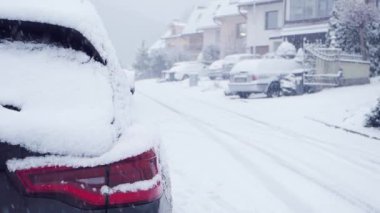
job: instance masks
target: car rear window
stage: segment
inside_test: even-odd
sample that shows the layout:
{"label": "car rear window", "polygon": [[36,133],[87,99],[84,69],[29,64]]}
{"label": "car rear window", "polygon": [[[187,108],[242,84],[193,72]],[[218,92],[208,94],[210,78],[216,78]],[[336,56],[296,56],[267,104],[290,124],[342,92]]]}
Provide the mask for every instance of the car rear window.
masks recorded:
{"label": "car rear window", "polygon": [[58,47],[74,49],[74,50],[83,52],[93,59],[105,65],[107,64],[107,61],[103,59],[95,48],[88,39],[84,37],[81,33],[74,29],[51,24],[34,22],[26,21],[12,20],[0,19],[0,42],[8,41],[11,42],[17,41],[19,42],[38,43],[56,46]]}

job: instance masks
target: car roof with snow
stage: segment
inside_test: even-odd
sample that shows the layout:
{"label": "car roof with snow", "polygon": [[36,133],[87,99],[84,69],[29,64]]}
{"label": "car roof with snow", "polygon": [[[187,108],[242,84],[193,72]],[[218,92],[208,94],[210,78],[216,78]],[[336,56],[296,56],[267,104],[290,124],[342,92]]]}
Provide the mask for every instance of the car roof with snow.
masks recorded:
{"label": "car roof with snow", "polygon": [[25,21],[50,24],[65,27],[79,31],[83,36],[89,40],[99,53],[104,60],[110,65],[119,67],[118,60],[114,49],[103,24],[96,10],[90,1],[86,0],[6,0],[0,0],[0,19],[5,20]]}
{"label": "car roof with snow", "polygon": [[248,59],[259,58],[259,56],[258,55],[248,54],[250,53],[246,53],[244,54],[235,54],[226,56],[223,60],[229,63],[236,63],[243,59]]}
{"label": "car roof with snow", "polygon": [[189,61],[185,62],[179,62],[173,65],[173,67],[167,72],[178,72],[195,71],[201,71],[197,69],[204,69],[205,65],[205,64],[202,63],[197,61]]}
{"label": "car roof with snow", "polygon": [[253,74],[267,74],[280,73],[278,74],[286,73],[290,73],[294,71],[294,70],[298,70],[302,68],[302,64],[298,63],[296,60],[290,59],[254,59],[252,60],[246,60],[242,61],[235,65],[231,71],[231,74],[235,74],[243,72],[245,72]]}

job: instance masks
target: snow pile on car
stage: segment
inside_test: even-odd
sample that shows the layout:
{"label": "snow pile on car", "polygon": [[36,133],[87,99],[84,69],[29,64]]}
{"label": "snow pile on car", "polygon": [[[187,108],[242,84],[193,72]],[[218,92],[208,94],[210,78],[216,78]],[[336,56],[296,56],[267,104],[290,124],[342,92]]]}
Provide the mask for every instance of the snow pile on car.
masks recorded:
{"label": "snow pile on car", "polygon": [[[83,53],[71,50],[41,45],[28,45],[17,42],[13,43],[0,44],[0,56],[1,60],[0,79],[0,141],[23,146],[32,151],[46,153],[94,156],[101,154],[110,149],[116,138],[116,130],[111,124],[114,119],[113,90],[109,81],[110,73],[102,64],[94,62],[88,62],[88,57]],[[19,111],[11,110],[9,106],[19,107]]]}
{"label": "snow pile on car", "polygon": [[[75,168],[82,168],[99,166],[111,164],[128,158],[137,156],[151,149],[155,149],[155,153],[162,153],[160,149],[160,138],[157,132],[148,130],[143,126],[136,124],[130,126],[119,140],[106,152],[96,157],[76,156],[68,156],[48,155],[40,157],[28,157],[24,159],[17,159],[9,160],[7,163],[8,170],[12,172],[19,170],[43,167],[51,167],[56,166],[60,167],[65,166]],[[88,149],[94,148],[94,145],[88,144]]]}
{"label": "snow pile on car", "polygon": [[107,35],[107,33],[97,12],[92,4],[87,0],[10,0],[0,0],[0,19],[27,21],[51,24],[74,29],[78,31],[86,37],[94,46],[102,57],[107,60],[110,65],[114,66],[118,66],[118,62],[116,56],[115,51]]}
{"label": "snow pile on car", "polygon": [[240,62],[234,66],[231,72],[231,74],[235,74],[243,72],[247,72],[248,73],[261,75],[276,74],[292,73],[293,71],[298,70],[302,68],[302,64],[298,63],[296,60],[290,59],[255,59],[251,60],[247,60]]}

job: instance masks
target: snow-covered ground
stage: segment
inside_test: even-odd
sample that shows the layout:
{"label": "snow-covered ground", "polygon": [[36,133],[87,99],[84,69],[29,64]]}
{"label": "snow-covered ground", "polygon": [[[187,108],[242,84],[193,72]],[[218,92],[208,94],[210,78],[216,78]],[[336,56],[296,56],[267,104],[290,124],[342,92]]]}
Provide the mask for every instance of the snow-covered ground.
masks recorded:
{"label": "snow-covered ground", "polygon": [[380,139],[380,131],[363,127],[364,116],[376,102],[380,95],[380,80],[370,85],[333,89],[310,95],[269,99],[258,96],[245,100],[224,96],[223,92],[226,82],[215,83],[204,80],[198,88],[188,88],[188,82],[162,83],[151,80],[136,83],[137,93],[134,98],[133,108],[136,121],[148,125],[160,133],[168,156],[173,187],[174,207],[175,213],[213,212],[217,213],[246,212],[298,212],[302,213],[321,212],[325,213],[350,212],[380,212]]}

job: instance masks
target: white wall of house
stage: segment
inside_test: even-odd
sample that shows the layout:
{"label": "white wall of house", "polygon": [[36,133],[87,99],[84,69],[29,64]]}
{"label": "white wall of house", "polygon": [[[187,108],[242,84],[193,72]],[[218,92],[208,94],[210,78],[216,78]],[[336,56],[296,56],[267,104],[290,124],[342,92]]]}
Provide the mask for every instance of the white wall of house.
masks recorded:
{"label": "white wall of house", "polygon": [[[281,35],[281,29],[284,24],[284,4],[280,0],[280,2],[264,4],[260,4],[253,6],[247,7],[248,12],[247,15],[247,45],[248,49],[253,48],[254,52],[258,52],[256,50],[264,49],[267,45],[269,52],[275,52],[279,44],[282,40]],[[277,19],[278,27],[275,29],[267,29],[266,25],[266,21],[267,13],[273,11],[277,11]]]}
{"label": "white wall of house", "polygon": [[214,45],[219,47],[220,45],[220,29],[218,28],[207,28],[209,29],[204,29],[202,30],[203,34],[203,49],[208,46]]}
{"label": "white wall of house", "polygon": [[223,57],[227,55],[238,53],[245,53],[247,49],[246,48],[246,37],[239,37],[238,34],[238,25],[240,24],[244,24],[246,23],[246,19],[242,16],[238,15],[234,16],[231,16],[218,18],[221,23],[220,26],[220,41],[221,57]]}

